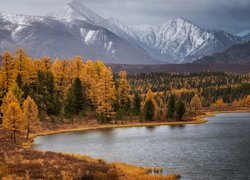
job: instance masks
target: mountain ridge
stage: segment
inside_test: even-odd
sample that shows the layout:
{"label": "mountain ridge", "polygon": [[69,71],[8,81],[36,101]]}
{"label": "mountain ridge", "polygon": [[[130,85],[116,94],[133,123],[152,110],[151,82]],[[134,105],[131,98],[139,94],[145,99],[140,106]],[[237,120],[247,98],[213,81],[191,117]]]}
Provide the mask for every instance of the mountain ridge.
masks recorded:
{"label": "mountain ridge", "polygon": [[[64,55],[66,57],[77,55],[81,55],[87,58],[96,59],[103,59],[105,62],[121,64],[127,63],[132,64],[154,64],[171,63],[175,64],[188,63],[205,56],[213,54],[217,52],[221,52],[235,44],[241,43],[244,40],[224,31],[213,31],[205,30],[186,19],[181,17],[176,18],[157,25],[135,26],[127,25],[113,18],[109,18],[105,19],[92,10],[86,7],[77,0],[73,0],[63,8],[51,13],[47,16],[11,15],[7,13],[0,13],[0,25],[2,26],[0,38],[0,50],[21,46],[26,49],[32,56],[40,56],[50,52],[51,57]],[[41,53],[35,50],[41,48]],[[34,42],[37,38],[40,42]],[[47,33],[50,38],[46,37]]]}
{"label": "mountain ridge", "polygon": [[214,55],[210,56],[206,56],[193,62],[193,63],[198,64],[250,64],[250,40],[249,42],[235,45],[229,48],[222,52],[216,53]]}

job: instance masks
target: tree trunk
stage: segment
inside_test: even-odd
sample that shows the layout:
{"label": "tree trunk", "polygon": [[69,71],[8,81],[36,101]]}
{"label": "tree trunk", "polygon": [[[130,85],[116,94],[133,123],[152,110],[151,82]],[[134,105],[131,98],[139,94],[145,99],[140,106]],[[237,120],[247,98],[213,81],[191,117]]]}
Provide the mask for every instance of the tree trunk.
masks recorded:
{"label": "tree trunk", "polygon": [[27,135],[26,139],[30,138],[29,137],[30,129],[28,125],[27,131]]}
{"label": "tree trunk", "polygon": [[13,130],[13,141],[15,145],[16,143],[16,130]]}

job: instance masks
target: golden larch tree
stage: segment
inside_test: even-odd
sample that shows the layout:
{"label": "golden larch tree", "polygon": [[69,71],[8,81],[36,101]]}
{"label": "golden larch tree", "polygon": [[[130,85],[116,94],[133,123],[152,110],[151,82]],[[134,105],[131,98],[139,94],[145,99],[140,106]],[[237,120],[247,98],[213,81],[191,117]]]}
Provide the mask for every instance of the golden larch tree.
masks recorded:
{"label": "golden larch tree", "polygon": [[227,106],[226,102],[225,104],[222,98],[219,98],[215,103],[211,105],[212,108],[219,109],[225,108]]}
{"label": "golden larch tree", "polygon": [[96,109],[97,114],[101,121],[105,122],[105,123],[109,122],[111,118],[114,113],[113,110],[113,106],[112,106],[116,98],[115,95],[115,87],[113,79],[112,71],[110,69],[106,68],[102,70],[102,71],[100,74],[100,78],[97,85],[98,102],[97,111]]}
{"label": "golden larch tree", "polygon": [[6,112],[8,108],[8,107],[12,102],[19,103],[17,98],[12,91],[8,91],[4,98],[1,106],[1,110],[2,114]]}
{"label": "golden larch tree", "polygon": [[23,112],[22,111],[18,103],[17,102],[13,102],[9,104],[8,108],[3,114],[3,127],[12,131],[13,138],[13,142],[16,143],[16,133],[25,129],[25,125]]}
{"label": "golden larch tree", "polygon": [[16,50],[16,54],[14,58],[15,62],[16,70],[17,70],[17,74],[19,74],[21,76],[22,80],[24,83],[28,83],[29,81],[29,73],[30,69],[32,69],[32,67],[30,65],[29,61],[31,60],[29,56],[27,54],[24,49],[20,48]]}
{"label": "golden larch tree", "polygon": [[119,79],[118,94],[117,99],[118,97],[119,104],[123,110],[128,104],[129,102],[130,104],[131,96],[130,92],[131,88],[127,80],[127,73],[125,71],[121,71],[119,74]]}
{"label": "golden larch tree", "polygon": [[30,131],[35,129],[40,126],[38,115],[39,114],[37,106],[33,99],[29,96],[28,96],[26,100],[23,103],[23,108],[24,118],[26,123],[27,135],[27,140],[29,137]]}
{"label": "golden larch tree", "polygon": [[52,72],[54,76],[55,84],[57,90],[59,94],[60,95],[64,95],[66,92],[71,83],[71,78],[68,76],[70,76],[69,69],[69,65],[68,61],[64,60],[61,61],[57,59],[53,62],[52,67]]}
{"label": "golden larch tree", "polygon": [[250,95],[248,95],[245,100],[245,105],[248,107],[250,107]]}
{"label": "golden larch tree", "polygon": [[2,64],[0,74],[1,78],[1,82],[2,82],[1,86],[6,92],[10,88],[13,82],[15,81],[17,73],[15,66],[15,62],[13,57],[12,56],[10,52],[4,52],[2,56]]}
{"label": "golden larch tree", "polygon": [[198,111],[202,106],[201,99],[198,95],[199,94],[195,94],[190,103],[190,106],[192,110],[193,108],[195,115],[196,115]]}

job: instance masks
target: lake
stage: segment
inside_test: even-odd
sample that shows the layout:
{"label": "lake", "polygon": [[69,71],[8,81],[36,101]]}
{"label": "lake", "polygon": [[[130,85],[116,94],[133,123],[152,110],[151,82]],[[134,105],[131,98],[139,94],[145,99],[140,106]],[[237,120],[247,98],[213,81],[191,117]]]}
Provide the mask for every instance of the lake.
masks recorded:
{"label": "lake", "polygon": [[180,173],[183,179],[250,179],[250,113],[225,113],[219,114],[214,117],[207,117],[208,123],[195,125],[172,126],[142,127],[118,128],[66,133],[53,135],[37,137],[34,144],[34,149],[39,150],[84,154],[97,158],[101,158],[111,162],[118,161],[148,167],[162,167],[164,170],[164,174],[175,173]]}

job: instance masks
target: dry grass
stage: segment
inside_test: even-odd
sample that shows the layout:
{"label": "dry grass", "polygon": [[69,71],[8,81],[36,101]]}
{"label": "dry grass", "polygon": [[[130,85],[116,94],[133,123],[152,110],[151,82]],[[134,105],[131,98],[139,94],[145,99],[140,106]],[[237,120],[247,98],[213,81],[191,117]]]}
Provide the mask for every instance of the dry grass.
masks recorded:
{"label": "dry grass", "polygon": [[146,180],[175,180],[180,178],[180,175],[178,174],[173,174],[165,176],[161,175],[148,175],[153,171],[158,171],[162,168],[144,168],[132,165],[124,164],[125,163],[114,162],[116,163],[111,163],[124,175],[119,179],[129,179]]}
{"label": "dry grass", "polygon": [[[26,146],[32,143],[32,139],[26,140],[19,133],[18,140],[19,144],[15,145],[12,143],[11,136],[11,132],[3,129],[0,126],[0,179],[68,179],[90,179],[88,180],[97,179],[103,180],[108,179],[138,179],[132,177],[146,177],[143,179],[154,179],[155,177],[150,175],[149,171],[146,169],[133,166],[125,165],[116,166],[115,164],[110,164],[100,159],[94,159],[90,157],[82,155],[71,154],[67,154],[48,152],[41,152],[29,149],[22,148],[23,143]],[[164,177],[163,175],[158,177]]]}

